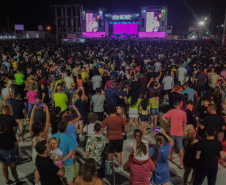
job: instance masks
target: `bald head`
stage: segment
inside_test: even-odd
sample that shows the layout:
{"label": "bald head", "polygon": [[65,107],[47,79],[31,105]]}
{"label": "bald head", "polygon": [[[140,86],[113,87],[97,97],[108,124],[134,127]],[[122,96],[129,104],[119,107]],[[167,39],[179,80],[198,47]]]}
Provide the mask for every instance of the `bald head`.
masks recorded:
{"label": "bald head", "polygon": [[10,114],[10,109],[8,105],[4,105],[2,108],[2,113],[5,114]]}

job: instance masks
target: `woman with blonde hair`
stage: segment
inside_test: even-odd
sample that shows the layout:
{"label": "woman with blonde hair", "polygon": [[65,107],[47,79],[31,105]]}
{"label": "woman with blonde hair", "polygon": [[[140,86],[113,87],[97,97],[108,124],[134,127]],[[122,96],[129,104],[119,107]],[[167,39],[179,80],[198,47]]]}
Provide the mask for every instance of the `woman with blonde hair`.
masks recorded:
{"label": "woman with blonde hair", "polygon": [[74,185],[103,185],[103,183],[101,179],[97,177],[97,163],[94,158],[90,158],[86,160],[83,166],[82,174],[77,177],[74,183]]}
{"label": "woman with blonde hair", "polygon": [[[76,118],[72,119],[72,113],[70,111],[66,111],[63,115],[62,117],[62,121],[67,123],[67,125],[66,134],[71,135],[75,143],[75,148],[79,147],[78,146],[78,143],[76,139],[76,123],[80,120],[81,116],[80,112],[78,111],[77,106],[76,108],[73,104],[72,109],[75,110],[78,116]],[[75,154],[76,154],[74,150],[72,157],[73,159],[73,160],[74,165],[76,160],[75,158]]]}
{"label": "woman with blonde hair", "polygon": [[192,169],[193,169],[191,181],[189,182],[193,183],[194,181],[197,160],[195,159],[197,144],[198,140],[196,139],[195,138],[195,130],[193,126],[194,125],[188,124],[190,125],[186,125],[184,133],[184,137],[182,141],[182,142],[184,149],[184,159],[183,157],[184,169],[185,169],[183,177],[184,183],[186,185],[187,185],[188,177]]}

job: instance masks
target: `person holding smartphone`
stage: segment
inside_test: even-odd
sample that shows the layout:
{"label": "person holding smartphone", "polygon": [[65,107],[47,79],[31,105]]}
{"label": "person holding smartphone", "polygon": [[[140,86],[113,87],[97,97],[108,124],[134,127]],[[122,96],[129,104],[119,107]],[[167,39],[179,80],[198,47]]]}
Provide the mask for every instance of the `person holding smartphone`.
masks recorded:
{"label": "person holding smartphone", "polygon": [[168,136],[163,128],[160,128],[159,132],[156,134],[155,138],[156,144],[149,149],[149,155],[152,156],[152,160],[155,164],[156,166],[155,171],[153,175],[151,180],[151,184],[162,184],[166,185],[167,183],[170,179],[170,173],[168,159],[170,152],[170,150],[174,143],[172,139]]}

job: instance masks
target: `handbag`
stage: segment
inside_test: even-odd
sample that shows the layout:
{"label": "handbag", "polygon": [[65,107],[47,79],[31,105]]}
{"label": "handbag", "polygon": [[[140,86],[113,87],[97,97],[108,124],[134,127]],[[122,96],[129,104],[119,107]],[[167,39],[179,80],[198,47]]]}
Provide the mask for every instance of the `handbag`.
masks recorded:
{"label": "handbag", "polygon": [[218,135],[218,142],[219,140],[222,144],[224,137],[224,132],[219,132]]}
{"label": "handbag", "polygon": [[77,163],[75,164],[73,164],[73,170],[74,168],[73,173],[73,177],[75,178],[79,175],[81,174],[81,164]]}
{"label": "handbag", "polygon": [[113,173],[114,169],[113,171],[114,166],[114,162],[113,161],[109,161],[105,160],[105,175],[109,175],[113,174]]}

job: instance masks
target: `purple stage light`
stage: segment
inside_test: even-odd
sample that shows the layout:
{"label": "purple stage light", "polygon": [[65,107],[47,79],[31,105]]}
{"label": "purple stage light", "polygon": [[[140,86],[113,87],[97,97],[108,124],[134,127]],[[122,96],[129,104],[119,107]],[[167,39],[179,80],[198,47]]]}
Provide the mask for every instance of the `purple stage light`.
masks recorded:
{"label": "purple stage light", "polygon": [[123,33],[128,34],[137,34],[138,32],[138,23],[130,24],[119,23],[117,24],[114,23],[113,26],[113,34],[119,34]]}
{"label": "purple stage light", "polygon": [[127,35],[120,35],[120,37],[127,37]]}
{"label": "purple stage light", "polygon": [[104,35],[105,38],[105,32],[83,32],[83,35],[89,37],[101,37],[99,38],[103,37],[100,35]]}
{"label": "purple stage light", "polygon": [[117,36],[115,35],[111,35],[112,38],[115,38]]}
{"label": "purple stage light", "polygon": [[145,37],[154,38],[165,38],[165,32],[139,32],[139,34],[138,34],[140,38],[144,37],[143,38]]}

